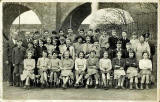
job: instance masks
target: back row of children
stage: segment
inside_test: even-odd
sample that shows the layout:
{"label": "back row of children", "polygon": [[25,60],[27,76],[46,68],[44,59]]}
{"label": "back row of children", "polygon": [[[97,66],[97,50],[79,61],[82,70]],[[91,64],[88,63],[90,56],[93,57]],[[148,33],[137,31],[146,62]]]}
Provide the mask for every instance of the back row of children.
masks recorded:
{"label": "back row of children", "polygon": [[[67,36],[64,35],[61,29],[59,36],[56,36],[48,37],[45,42],[44,39],[36,39],[32,42],[28,42],[28,46],[25,51],[25,49],[22,45],[22,41],[18,39],[17,45],[14,49],[12,53],[12,61],[14,69],[13,75],[16,86],[20,86],[19,85],[21,81],[25,81],[25,87],[29,88],[31,79],[35,83],[40,83],[42,88],[49,85],[52,86],[62,85],[63,88],[67,88],[67,86],[73,85],[77,88],[81,85],[85,85],[86,89],[87,88],[94,85],[95,89],[102,85],[106,89],[108,89],[108,86],[111,85],[115,86],[115,88],[128,88],[124,83],[126,80],[124,79],[129,79],[129,88],[133,89],[134,83],[136,89],[143,89],[145,84],[145,88],[148,89],[148,85],[150,82],[151,73],[152,69],[152,63],[150,59],[151,54],[150,53],[150,47],[147,41],[144,40],[148,37],[148,33],[140,36],[138,40],[136,33],[133,33],[133,37],[130,41],[127,37],[127,33],[122,31],[122,38],[118,38],[117,35],[116,30],[112,30],[112,36],[109,36],[104,30],[102,35],[98,36],[99,30],[95,30],[96,34],[92,35],[93,31],[91,30],[88,31],[87,35],[84,36],[84,30],[80,30],[78,36],[74,35],[72,29],[69,28]],[[27,55],[27,58],[24,56]]]}

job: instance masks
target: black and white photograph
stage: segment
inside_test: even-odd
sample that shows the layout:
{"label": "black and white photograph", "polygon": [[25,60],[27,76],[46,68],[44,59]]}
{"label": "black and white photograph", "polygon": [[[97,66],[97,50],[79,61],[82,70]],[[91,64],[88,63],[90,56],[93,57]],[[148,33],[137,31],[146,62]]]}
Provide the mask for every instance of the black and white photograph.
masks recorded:
{"label": "black and white photograph", "polygon": [[2,34],[3,40],[2,47],[3,51],[2,86],[2,99],[5,100],[108,100],[143,101],[156,102],[159,96],[158,94],[158,78],[160,78],[158,72],[158,33],[158,2],[98,2],[94,1],[86,2],[82,1],[66,2],[22,2],[2,2],[2,22],[3,27]]}

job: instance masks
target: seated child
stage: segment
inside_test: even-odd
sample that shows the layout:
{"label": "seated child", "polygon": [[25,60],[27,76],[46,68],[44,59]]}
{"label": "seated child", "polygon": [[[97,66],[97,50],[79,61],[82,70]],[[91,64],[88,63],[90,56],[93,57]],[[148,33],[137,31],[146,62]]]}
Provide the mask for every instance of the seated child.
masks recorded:
{"label": "seated child", "polygon": [[39,58],[37,64],[37,68],[39,69],[39,73],[41,77],[40,81],[42,85],[41,84],[41,88],[44,88],[45,85],[49,85],[48,84],[47,80],[48,82],[47,77],[47,70],[48,70],[50,66],[49,65],[49,59],[47,57],[47,53],[48,52],[44,51],[42,53],[42,58]]}
{"label": "seated child", "polygon": [[116,85],[118,80],[118,86],[117,84],[115,88],[118,89],[116,88],[120,88],[124,89],[124,88],[123,84],[124,86],[125,75],[124,66],[125,68],[125,59],[121,58],[122,54],[122,52],[120,51],[117,52],[117,57],[112,60],[113,70],[114,68],[114,78],[116,82]]}
{"label": "seated child", "polygon": [[91,81],[89,80],[92,80],[92,77],[93,75],[96,81],[95,89],[96,88],[98,87],[98,80],[99,76],[98,71],[98,66],[99,60],[100,59],[96,58],[95,54],[96,56],[96,52],[94,50],[90,52],[90,55],[88,59],[87,60],[87,76],[86,74],[87,81],[86,88],[88,88],[88,84],[89,85]]}
{"label": "seated child", "polygon": [[60,59],[57,58],[57,52],[54,51],[52,55],[52,59],[50,59],[50,81],[49,79],[50,83],[50,87],[52,87],[53,81],[54,79],[54,86],[60,85],[59,84],[59,80],[60,66]]}
{"label": "seated child", "polygon": [[135,52],[133,50],[129,50],[129,58],[126,59],[126,63],[127,75],[128,79],[129,77],[130,83],[130,87],[131,91],[133,88],[133,84],[135,81],[136,87],[136,89],[140,89],[138,87],[138,63],[135,57]]}
{"label": "seated child", "polygon": [[73,74],[72,70],[74,65],[74,61],[70,58],[69,59],[70,55],[69,51],[65,51],[63,55],[64,55],[64,57],[61,61],[60,70],[61,68],[61,76],[63,80],[63,87],[62,85],[63,89],[66,89],[67,88],[67,84],[69,81],[69,79],[73,80]]}
{"label": "seated child", "polygon": [[144,82],[146,85],[146,89],[149,89],[149,86],[148,86],[150,79],[152,68],[152,63],[150,59],[149,58],[149,54],[147,51],[142,53],[143,59],[142,58],[139,62],[139,65],[141,77],[141,89],[145,89],[143,88]]}
{"label": "seated child", "polygon": [[[102,74],[102,79],[104,84],[104,88],[107,89],[107,83],[109,82],[110,78],[110,71],[112,68],[111,60],[108,58],[108,53],[106,50],[103,55],[103,58],[100,59],[99,64],[100,69]],[[107,77],[107,81],[106,83],[106,79]]]}
{"label": "seated child", "polygon": [[32,57],[33,53],[29,51],[27,54],[28,58],[26,59],[24,59],[24,67],[23,74],[21,76],[21,80],[24,81],[25,79],[25,87],[23,87],[29,89],[30,85],[30,80],[34,80],[35,78],[34,72],[35,64],[35,59],[32,59]]}
{"label": "seated child", "polygon": [[86,66],[86,59],[84,57],[84,52],[82,51],[80,51],[78,57],[77,59],[76,57],[75,64],[75,68],[76,72],[75,70],[76,78],[75,88],[76,87],[78,87],[79,83],[84,75],[85,74]]}

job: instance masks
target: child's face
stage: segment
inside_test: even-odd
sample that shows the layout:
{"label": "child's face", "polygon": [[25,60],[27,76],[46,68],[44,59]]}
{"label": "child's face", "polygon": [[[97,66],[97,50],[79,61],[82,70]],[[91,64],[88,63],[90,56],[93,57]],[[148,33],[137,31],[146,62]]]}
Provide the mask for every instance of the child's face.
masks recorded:
{"label": "child's face", "polygon": [[122,32],[122,37],[126,37],[127,36],[126,32]]}
{"label": "child's face", "polygon": [[90,42],[90,37],[88,36],[87,35],[86,40],[89,44]]}
{"label": "child's face", "polygon": [[64,35],[64,33],[65,32],[61,31],[60,30],[59,35]]}
{"label": "child's face", "polygon": [[144,53],[143,56],[144,59],[148,59],[148,54],[146,53]]}
{"label": "child's face", "polygon": [[89,30],[87,33],[89,34],[87,35],[92,35],[93,32]]}
{"label": "child's face", "polygon": [[94,46],[99,47],[99,42],[94,42]]}
{"label": "child's face", "polygon": [[72,29],[68,29],[68,33],[71,34],[73,33],[73,30]]}
{"label": "child's face", "polygon": [[64,44],[65,42],[65,40],[64,39],[60,39],[60,44]]}
{"label": "child's face", "polygon": [[43,46],[43,43],[40,39],[39,42],[39,46]]}
{"label": "child's face", "polygon": [[95,52],[91,52],[90,55],[91,57],[95,57]]}
{"label": "child's face", "polygon": [[53,53],[52,58],[55,58],[53,59],[57,58],[57,54],[55,53]]}
{"label": "child's face", "polygon": [[68,39],[66,39],[66,44],[69,45],[71,44],[71,41]]}
{"label": "child's face", "polygon": [[118,58],[121,58],[121,54],[122,56],[121,52],[118,52],[117,55]]}
{"label": "child's face", "polygon": [[107,44],[106,42],[105,47],[105,48],[109,48],[110,47],[108,42]]}
{"label": "child's face", "polygon": [[134,54],[135,53],[129,53],[129,57],[132,58],[133,58]]}
{"label": "child's face", "polygon": [[135,39],[137,38],[137,35],[133,35],[132,38]]}
{"label": "child's face", "polygon": [[50,44],[51,43],[51,39],[49,38],[47,38],[47,43]]}
{"label": "child's face", "polygon": [[30,42],[28,45],[28,48],[32,48],[33,46]]}
{"label": "child's face", "polygon": [[107,32],[104,31],[103,34],[105,37],[107,34]]}
{"label": "child's face", "polygon": [[139,39],[139,40],[142,44],[144,41],[144,37],[142,35]]}
{"label": "child's face", "polygon": [[108,58],[108,53],[106,51],[103,56],[105,57],[103,58]]}
{"label": "child's face", "polygon": [[69,58],[69,52],[68,51],[64,53],[64,56],[66,59]]}
{"label": "child's face", "polygon": [[117,34],[115,30],[112,30],[112,36],[116,36]]}
{"label": "child's face", "polygon": [[84,54],[82,53],[80,53],[79,56],[79,58],[83,58]]}
{"label": "child's face", "polygon": [[127,49],[130,49],[131,47],[130,43],[129,45],[128,43],[126,46]]}
{"label": "child's face", "polygon": [[51,41],[53,42],[53,45],[56,45],[57,44],[56,40]]}
{"label": "child's face", "polygon": [[47,57],[47,53],[45,52],[43,52],[43,57]]}
{"label": "child's face", "polygon": [[18,46],[22,46],[22,41],[18,41],[17,44]]}
{"label": "child's face", "polygon": [[81,43],[82,42],[82,38],[78,38],[78,42]]}
{"label": "child's face", "polygon": [[32,53],[28,53],[28,58],[31,59],[32,55]]}
{"label": "child's face", "polygon": [[79,31],[79,32],[80,35],[84,35],[84,32],[83,31]]}
{"label": "child's face", "polygon": [[38,43],[37,39],[36,41],[35,39],[33,43],[35,44],[33,45],[35,45],[39,44]]}

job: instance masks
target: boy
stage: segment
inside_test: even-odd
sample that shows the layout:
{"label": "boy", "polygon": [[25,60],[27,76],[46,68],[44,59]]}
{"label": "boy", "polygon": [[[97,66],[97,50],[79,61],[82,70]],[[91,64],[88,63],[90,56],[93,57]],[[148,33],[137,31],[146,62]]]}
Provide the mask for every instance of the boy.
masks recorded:
{"label": "boy", "polygon": [[25,55],[25,49],[22,45],[22,39],[19,39],[17,42],[17,47],[14,48],[12,52],[12,61],[14,68],[13,75],[13,79],[16,84],[15,86],[19,86],[20,84],[20,74],[22,74],[23,68],[23,62]]}
{"label": "boy", "polygon": [[122,38],[120,39],[122,42],[122,49],[126,49],[126,43],[130,42],[131,41],[127,38],[127,34],[124,30],[122,33]]}
{"label": "boy", "polygon": [[109,37],[109,42],[111,50],[112,49],[116,49],[116,46],[118,39],[116,30],[112,30],[112,35],[113,36]]}
{"label": "boy", "polygon": [[73,32],[72,28],[68,28],[68,33],[67,38],[70,38],[72,43],[75,41],[76,36]]}
{"label": "boy", "polygon": [[108,42],[109,38],[109,36],[106,31],[103,31],[103,34],[100,36],[99,41],[100,47],[104,47],[107,42]]}

